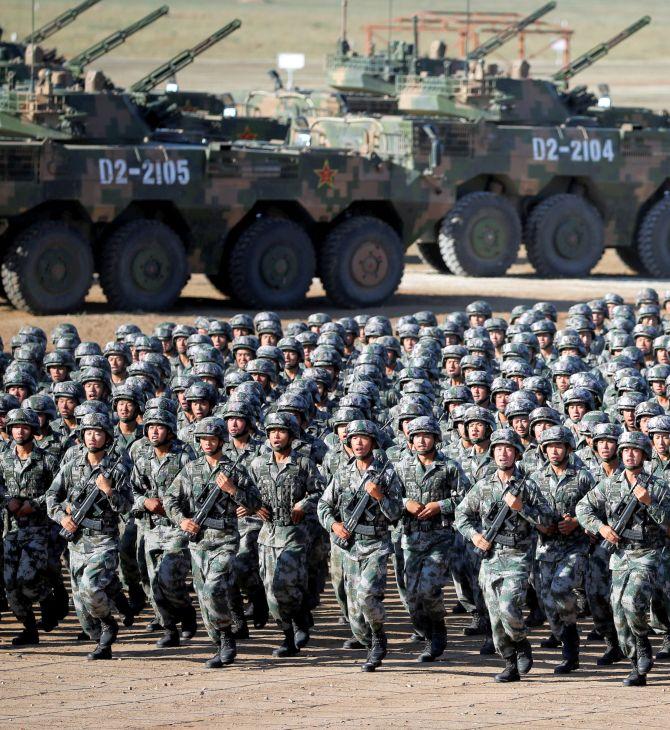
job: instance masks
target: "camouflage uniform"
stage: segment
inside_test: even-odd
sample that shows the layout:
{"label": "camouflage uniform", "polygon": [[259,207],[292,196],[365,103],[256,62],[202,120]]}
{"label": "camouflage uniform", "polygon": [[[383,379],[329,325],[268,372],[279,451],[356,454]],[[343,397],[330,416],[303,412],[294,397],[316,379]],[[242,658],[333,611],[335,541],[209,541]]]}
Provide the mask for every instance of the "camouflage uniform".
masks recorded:
{"label": "camouflage uniform", "polygon": [[187,537],[165,516],[148,512],[143,504],[147,498],[164,499],[167,491],[178,474],[195,456],[191,447],[177,440],[173,440],[167,453],[163,456],[158,456],[153,448],[143,449],[135,460],[130,479],[133,496],[132,512],[143,537],[144,561],[147,568],[151,601],[163,627],[168,631],[176,629],[176,624],[190,616],[193,610],[186,583],[190,565],[190,559],[187,547]]}
{"label": "camouflage uniform", "polygon": [[113,492],[108,498],[101,490],[87,517],[81,522],[73,540],[69,543],[71,584],[74,604],[82,628],[92,639],[99,640],[102,626],[111,614],[114,607],[114,597],[121,588],[117,573],[119,558],[119,515],[130,510],[132,495],[128,481],[128,468],[123,460],[118,461],[116,456],[107,453],[99,466],[91,467],[87,453],[82,451],[73,457],[59,472],[47,493],[47,507],[50,518],[59,523],[66,515],[66,506],[74,507],[81,502],[101,471],[114,466],[111,476]]}
{"label": "camouflage uniform", "polygon": [[296,525],[292,522],[291,513],[296,504],[306,513],[314,511],[323,487],[321,478],[314,462],[293,451],[285,461],[277,463],[273,453],[257,455],[251,463],[249,471],[252,480],[260,492],[262,506],[270,510],[271,520],[263,523],[258,539],[260,574],[264,584],[270,612],[283,632],[292,631],[293,621],[301,628],[306,628],[307,560],[306,550],[309,540],[308,528],[305,519]]}
{"label": "camouflage uniform", "polygon": [[35,620],[31,604],[42,601],[49,595],[50,589],[47,578],[50,523],[46,509],[46,493],[58,470],[57,460],[46,451],[35,447],[25,461],[20,461],[13,447],[0,452],[0,500],[5,507],[11,499],[28,500],[34,511],[23,518],[9,513],[9,527],[4,539],[4,581],[9,605],[18,620],[25,625],[34,625]]}
{"label": "camouflage uniform", "polygon": [[[241,471],[235,470],[232,479],[237,488],[234,497],[222,491],[209,516],[204,522],[195,540],[189,542],[193,580],[204,624],[210,639],[217,645],[221,643],[224,630],[230,629],[231,619],[229,612],[230,594],[235,584],[235,557],[240,544],[236,512],[239,505],[253,512],[259,507],[258,493]],[[164,508],[166,513],[178,528],[183,519],[193,518],[219,472],[228,472],[232,465],[226,456],[213,468],[203,455],[184,466],[165,493]]]}
{"label": "camouflage uniform", "polygon": [[484,533],[492,521],[492,508],[500,508],[503,504],[502,499],[507,487],[515,483],[524,482],[519,495],[523,504],[521,512],[511,512],[491,549],[482,559],[479,577],[490,619],[495,647],[498,653],[505,658],[516,653],[519,644],[527,638],[523,614],[523,606],[531,567],[532,525],[548,520],[551,513],[550,508],[536,484],[530,478],[524,478],[520,470],[516,469],[508,485],[503,484],[497,474],[493,473],[476,482],[456,509],[456,527],[469,542],[477,531]]}
{"label": "camouflage uniform", "polygon": [[431,502],[440,502],[440,515],[421,521],[404,511],[402,521],[405,578],[408,607],[411,619],[418,632],[430,639],[434,632],[444,633],[444,615],[443,588],[447,584],[450,572],[450,561],[454,544],[453,522],[455,509],[470,485],[458,465],[437,451],[433,463],[426,468],[415,454],[409,454],[395,467],[403,490],[403,505],[411,499],[425,505]]}

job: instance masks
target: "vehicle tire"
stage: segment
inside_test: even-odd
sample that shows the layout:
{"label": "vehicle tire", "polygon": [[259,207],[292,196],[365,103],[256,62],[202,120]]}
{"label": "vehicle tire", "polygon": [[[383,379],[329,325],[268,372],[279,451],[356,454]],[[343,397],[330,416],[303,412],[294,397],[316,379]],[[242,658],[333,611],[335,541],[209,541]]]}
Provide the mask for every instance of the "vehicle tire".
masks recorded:
{"label": "vehicle tire", "polygon": [[648,275],[648,272],[642,262],[636,247],[619,248],[615,249],[618,256],[622,262],[636,273],[642,275]]}
{"label": "vehicle tire", "polygon": [[488,192],[475,192],[467,195],[458,201],[442,222],[439,237],[439,247],[443,258],[448,268],[455,274],[463,276],[496,277],[504,275],[517,258],[521,237],[521,225],[518,214],[511,203],[500,195]]}
{"label": "vehicle tire", "polygon": [[38,314],[57,314],[79,311],[92,284],[94,265],[90,243],[79,231],[68,224],[60,221],[41,221],[30,226],[15,237],[8,246],[1,265],[2,283],[8,299],[15,308]]}
{"label": "vehicle tire", "polygon": [[661,278],[670,278],[670,199],[664,198],[655,204],[646,214],[639,229],[637,239],[637,252],[644,269],[651,276]]}
{"label": "vehicle tire", "polygon": [[372,216],[362,215],[351,217],[336,225],[325,238],[319,253],[319,272],[326,294],[336,305],[347,308],[368,307],[382,304],[394,294],[398,287],[404,271],[404,249],[401,239],[393,228],[382,220]]}
{"label": "vehicle tire", "polygon": [[424,263],[430,266],[436,271],[440,273],[447,274],[451,273],[442,256],[439,245],[431,243],[419,242],[417,245],[418,252],[421,259]]}
{"label": "vehicle tire", "polygon": [[582,277],[588,275],[604,253],[604,228],[601,216],[593,205],[581,197],[573,194],[557,194],[546,199],[535,207],[528,218],[525,239],[528,258],[538,274],[545,277]]}
{"label": "vehicle tire", "polygon": [[252,308],[291,308],[303,304],[314,277],[316,264],[314,249],[310,238],[302,226],[290,220],[274,217],[257,219],[239,237],[230,251],[229,272],[233,296],[246,306]]}
{"label": "vehicle tire", "polygon": [[109,303],[113,308],[124,311],[162,311],[170,308],[176,303],[189,277],[187,257],[182,240],[169,226],[158,220],[138,219],[121,225],[103,244],[100,256],[100,284]]}

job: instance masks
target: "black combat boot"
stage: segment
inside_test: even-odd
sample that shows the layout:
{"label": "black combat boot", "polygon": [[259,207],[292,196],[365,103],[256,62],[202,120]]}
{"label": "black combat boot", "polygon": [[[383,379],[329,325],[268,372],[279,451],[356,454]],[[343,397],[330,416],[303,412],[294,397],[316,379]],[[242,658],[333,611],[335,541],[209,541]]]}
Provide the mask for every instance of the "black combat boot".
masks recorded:
{"label": "black combat boot", "polygon": [[111,646],[116,640],[118,633],[118,623],[110,613],[107,617],[100,619],[101,627],[101,634],[98,643],[104,646]]}
{"label": "black combat boot", "polygon": [[479,654],[483,656],[490,656],[495,655],[496,651],[495,646],[492,635],[489,632],[479,650]]}
{"label": "black combat boot", "polygon": [[472,615],[471,623],[463,629],[463,635],[468,636],[485,635],[487,627],[487,618],[475,610]]}
{"label": "black combat boot", "polygon": [[272,652],[273,656],[281,658],[286,657],[293,657],[300,653],[300,649],[295,644],[295,640],[293,628],[284,631],[284,641]]}
{"label": "black combat boot", "polygon": [[237,654],[236,645],[236,641],[230,629],[225,629],[221,640],[220,653],[220,657],[223,667],[233,663]]}
{"label": "black combat boot", "polygon": [[636,637],[637,670],[640,675],[647,675],[653,666],[653,656],[652,649],[648,636]]}
{"label": "black combat boot", "polygon": [[129,627],[133,625],[136,613],[130,603],[124,592],[121,589],[114,597],[114,602],[119,613],[123,618],[123,622],[124,626]]}
{"label": "black combat boot", "polygon": [[343,649],[358,650],[364,649],[367,647],[356,639],[353,637],[344,641],[342,647]]}
{"label": "black combat boot", "polygon": [[87,660],[91,661],[102,660],[112,660],[112,655],[111,646],[102,646],[98,644],[93,651],[87,654]]}
{"label": "black combat boot", "polygon": [[623,659],[624,655],[619,646],[616,634],[603,636],[606,645],[606,649],[604,653],[597,661],[597,666],[608,666]]}
{"label": "black combat boot", "polygon": [[500,673],[495,675],[494,678],[495,682],[500,683],[506,683],[520,681],[520,676],[517,665],[517,656],[515,651],[510,651],[505,658],[505,669]]}
{"label": "black combat boot", "polygon": [[426,638],[423,634],[416,630],[410,635],[410,637],[409,641],[419,643],[417,642],[422,642],[426,640]]}
{"label": "black combat boot", "polygon": [[656,660],[664,660],[670,658],[670,634],[665,634],[663,640],[661,647],[655,656]]}
{"label": "black combat boot", "polygon": [[362,671],[367,672],[373,672],[381,665],[382,661],[387,655],[387,637],[383,630],[372,633],[371,642],[371,646],[366,660],[361,667]]}
{"label": "black combat boot", "polygon": [[527,638],[515,643],[517,655],[517,666],[519,674],[528,674],[533,665],[533,657],[531,645]]}
{"label": "black combat boot", "polygon": [[37,625],[37,628],[48,633],[54,629],[59,625],[58,613],[59,613],[57,604],[52,593],[47,598],[40,602],[41,618]]}
{"label": "black combat boot", "polygon": [[181,621],[181,639],[188,640],[194,637],[197,631],[197,625],[196,612],[194,607],[191,604],[183,613]]}
{"label": "black combat boot", "polygon": [[627,677],[623,681],[624,686],[646,686],[646,675],[638,673],[637,663],[634,658],[632,661],[632,667],[631,671]]}
{"label": "black combat boot", "polygon": [[554,674],[567,674],[579,668],[579,649],[580,645],[578,629],[575,623],[564,627],[562,634],[562,640],[563,646],[562,651],[563,661],[554,668]]}
{"label": "black combat boot", "polygon": [[[145,627],[146,632],[151,633],[161,630],[163,628],[159,618],[155,617],[147,623]],[[124,619],[124,626],[126,624]]]}
{"label": "black combat boot", "polygon": [[467,613],[466,609],[461,602],[457,600],[455,605],[452,607],[451,612],[452,615],[463,615]]}
{"label": "black combat boot", "polygon": [[36,621],[34,616],[31,616],[23,622],[24,628],[18,635],[13,638],[11,642],[13,646],[20,646],[39,645],[39,636]]}
{"label": "black combat boot", "polygon": [[217,669],[222,667],[223,663],[221,659],[221,647],[219,643],[213,656],[205,662],[206,668],[213,669]]}
{"label": "black combat boot", "polygon": [[588,633],[586,637],[586,641],[604,641],[605,637],[595,628]]}
{"label": "black combat boot", "polygon": [[251,592],[250,599],[252,603],[252,612],[251,616],[253,620],[254,628],[261,629],[266,625],[269,618],[269,610],[266,596],[264,588],[260,587]]}
{"label": "black combat boot", "polygon": [[562,643],[552,632],[548,638],[540,641],[540,648],[548,648],[552,649],[561,647]]}
{"label": "black combat boot", "polygon": [[294,622],[294,639],[296,647],[299,649],[306,647],[310,639],[309,626],[310,628],[309,611],[304,611]]}
{"label": "black combat boot", "polygon": [[[132,614],[135,616],[142,612],[146,605],[147,601],[145,592],[141,584],[131,584],[128,589],[128,598]],[[119,606],[120,613],[124,613],[120,608]]]}
{"label": "black combat boot", "polygon": [[76,641],[86,641],[90,640],[90,636],[83,630],[78,633],[76,637]]}
{"label": "black combat boot", "polygon": [[443,654],[446,647],[446,627],[443,620],[433,622],[431,629],[430,638],[426,642],[424,650],[418,657],[418,661],[422,663],[428,662],[432,662]]}
{"label": "black combat boot", "polygon": [[180,634],[176,627],[171,628],[166,628],[163,636],[157,640],[156,645],[159,648],[163,648],[176,647],[180,646]]}
{"label": "black combat boot", "polygon": [[229,599],[229,608],[231,619],[233,636],[237,639],[241,640],[249,638],[249,632],[247,622],[244,613],[243,601],[239,589],[235,586],[231,592]]}

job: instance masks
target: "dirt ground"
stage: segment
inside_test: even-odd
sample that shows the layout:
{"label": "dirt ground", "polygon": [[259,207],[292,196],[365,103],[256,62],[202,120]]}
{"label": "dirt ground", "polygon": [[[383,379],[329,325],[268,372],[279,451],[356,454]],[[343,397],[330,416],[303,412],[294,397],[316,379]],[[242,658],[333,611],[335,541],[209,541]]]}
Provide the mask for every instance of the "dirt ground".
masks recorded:
{"label": "dirt ground", "polygon": [[[428,666],[414,663],[418,647],[408,642],[410,628],[393,587],[388,591],[390,654],[382,669],[373,675],[360,673],[361,653],[339,649],[348,632],[339,624],[331,591],[316,613],[316,626],[310,646],[298,658],[282,661],[269,656],[279,634],[272,628],[253,632],[251,640],[242,642],[236,664],[226,670],[207,671],[202,663],[212,653],[202,630],[194,640],[177,649],[159,650],[152,646],[158,636],[144,633],[147,611],[133,628],[123,630],[112,662],[86,663],[85,654],[91,647],[74,642],[79,627],[72,615],[38,647],[16,652],[9,643],[17,628],[7,615],[0,624],[0,726],[41,727],[53,722],[73,728],[106,727],[228,726],[281,728],[347,726],[385,727],[392,725],[450,728],[515,727],[524,722],[531,727],[629,727],[666,728],[670,699],[670,663],[656,666],[646,689],[625,688],[620,684],[628,669],[624,662],[609,670],[594,666],[603,644],[586,644],[581,669],[569,678],[556,679],[551,668],[559,660],[558,651],[537,649],[535,668],[521,683],[508,686],[495,685],[491,678],[500,668],[500,659],[478,655],[480,639],[463,637],[464,617],[449,615],[449,647],[443,660]],[[505,278],[484,280],[437,275],[410,254],[405,276],[397,296],[381,311],[393,317],[427,308],[441,315],[484,296],[498,313],[507,314],[515,304],[550,299],[564,313],[571,304],[616,290],[632,301],[637,290],[648,284],[663,288],[663,282],[647,282],[632,276],[613,253],[608,251],[591,279],[551,281],[535,279],[522,258]],[[84,313],[67,318],[79,327],[82,337],[105,342],[122,321],[134,321],[146,329],[163,320],[190,321],[198,314],[229,316],[236,310],[200,276],[195,276],[189,284],[177,311],[164,314],[127,315],[106,313],[99,288],[93,289]],[[29,317],[2,303],[0,307],[0,333],[6,341],[21,325],[30,322],[51,330],[60,317]],[[318,310],[336,314],[315,283],[304,310],[280,312],[286,322]],[[534,647],[547,632],[546,627],[532,632]],[[453,594],[449,589],[447,606],[454,606]]]}

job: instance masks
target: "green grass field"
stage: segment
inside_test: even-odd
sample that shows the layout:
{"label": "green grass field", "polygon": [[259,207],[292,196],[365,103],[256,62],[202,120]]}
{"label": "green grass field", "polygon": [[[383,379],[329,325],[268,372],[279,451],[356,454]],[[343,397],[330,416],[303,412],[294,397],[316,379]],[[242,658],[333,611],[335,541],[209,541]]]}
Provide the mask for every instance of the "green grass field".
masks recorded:
{"label": "green grass field", "polygon": [[[295,79],[306,86],[323,85],[323,56],[332,49],[339,34],[340,0],[166,0],[171,6],[170,15],[130,39],[95,65],[111,74],[117,83],[125,84],[237,16],[243,21],[243,28],[212,49],[179,77],[183,86],[239,91],[268,85],[265,73],[281,50],[306,53],[307,66]],[[664,0],[633,3],[622,0],[558,0],[558,8],[544,18],[549,22],[565,22],[575,30],[572,47],[574,57],[617,32],[644,14],[651,15],[654,23],[621,45],[606,59],[579,77],[581,83],[610,82],[615,100],[627,103],[642,103],[656,107],[670,106],[670,96],[666,89],[670,60],[667,50],[667,29],[670,24],[670,2]],[[111,32],[131,22],[161,4],[161,0],[104,0],[50,40],[64,55],[73,55]],[[389,15],[388,0],[349,0],[349,35],[356,49],[363,49],[362,24],[385,21]],[[31,0],[4,0],[0,20],[7,39],[14,31],[20,38],[31,31]],[[465,0],[392,0],[392,15],[409,14],[416,10],[465,10]],[[542,5],[544,0],[471,0],[472,11],[515,11],[527,13]],[[74,4],[75,0],[38,0],[37,7],[38,26]],[[511,60],[517,50],[513,40],[491,59],[498,61]],[[537,69],[549,70],[554,63],[554,53],[546,52],[535,60]],[[528,41],[529,56],[547,42],[540,36]],[[424,49],[437,36],[423,36]],[[455,48],[455,38],[445,38]]]}

